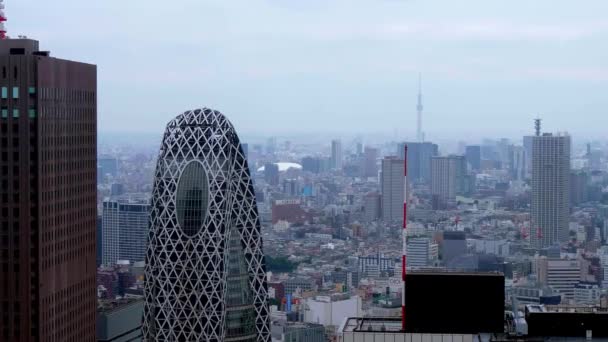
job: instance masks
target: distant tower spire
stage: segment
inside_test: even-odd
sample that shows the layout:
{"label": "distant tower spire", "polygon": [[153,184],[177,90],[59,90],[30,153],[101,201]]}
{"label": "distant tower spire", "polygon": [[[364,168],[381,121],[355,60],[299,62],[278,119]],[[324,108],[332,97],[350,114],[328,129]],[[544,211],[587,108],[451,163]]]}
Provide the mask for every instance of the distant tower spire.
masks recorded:
{"label": "distant tower spire", "polygon": [[7,38],[6,34],[7,32],[4,24],[7,20],[7,18],[4,12],[5,7],[4,2],[4,0],[0,0],[0,39],[4,40],[5,39]]}
{"label": "distant tower spire", "polygon": [[541,134],[541,120],[542,119],[538,118],[534,120],[535,126],[535,134],[536,136],[540,136]]}
{"label": "distant tower spire", "polygon": [[421,79],[421,74],[419,74],[419,83],[417,109],[417,139],[420,143],[424,140],[424,136],[422,130],[422,117],[423,107],[422,100]]}

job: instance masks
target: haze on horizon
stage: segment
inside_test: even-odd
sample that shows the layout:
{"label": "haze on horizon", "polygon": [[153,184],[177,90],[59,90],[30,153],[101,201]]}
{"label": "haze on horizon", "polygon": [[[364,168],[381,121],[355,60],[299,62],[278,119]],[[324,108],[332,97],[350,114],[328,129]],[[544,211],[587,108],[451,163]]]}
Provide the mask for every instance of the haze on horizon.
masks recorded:
{"label": "haze on horizon", "polygon": [[538,115],[544,119],[544,131],[567,131],[576,137],[603,137],[606,124],[608,73],[608,19],[608,2],[601,0],[586,1],[584,6],[563,0],[515,0],[501,3],[481,0],[447,1],[409,0],[266,0],[198,0],[156,1],[6,0],[9,36],[25,35],[41,41],[41,49],[50,50],[52,56],[97,64],[99,81],[99,132],[141,132],[162,134],[165,124],[183,110],[206,106],[223,111],[243,134],[283,134],[395,132],[413,139],[418,75],[423,73],[424,129],[428,140],[451,137],[521,136],[532,132],[532,119]]}

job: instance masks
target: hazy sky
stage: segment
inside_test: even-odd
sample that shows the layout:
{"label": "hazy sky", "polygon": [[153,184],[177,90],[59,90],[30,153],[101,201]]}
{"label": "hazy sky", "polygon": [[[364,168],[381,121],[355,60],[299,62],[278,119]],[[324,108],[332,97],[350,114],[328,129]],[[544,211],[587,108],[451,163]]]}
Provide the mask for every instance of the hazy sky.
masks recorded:
{"label": "hazy sky", "polygon": [[98,64],[100,131],[125,131],[162,132],[167,121],[185,109],[206,106],[221,110],[244,134],[313,133],[360,134],[387,132],[413,138],[418,72],[422,72],[425,110],[424,129],[429,139],[444,137],[514,136],[532,131],[532,119],[539,114],[547,131],[568,131],[576,137],[603,137],[608,125],[608,0],[567,0],[266,0],[6,0],[9,35],[23,34],[41,41],[42,48],[50,50],[53,56]]}

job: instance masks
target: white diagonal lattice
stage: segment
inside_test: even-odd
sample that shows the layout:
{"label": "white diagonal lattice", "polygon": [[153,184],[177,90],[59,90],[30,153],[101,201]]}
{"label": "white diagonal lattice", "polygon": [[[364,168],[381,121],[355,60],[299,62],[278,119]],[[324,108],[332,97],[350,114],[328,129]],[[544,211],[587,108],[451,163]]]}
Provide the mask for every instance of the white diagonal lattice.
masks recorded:
{"label": "white diagonal lattice", "polygon": [[[246,159],[233,126],[220,112],[205,108],[186,112],[177,117],[168,124],[162,142],[156,169],[151,207],[149,239],[146,258],[145,283],[145,301],[143,331],[144,341],[224,341],[226,337],[226,262],[227,240],[229,232],[234,231],[239,233],[249,276],[249,282],[255,310],[256,342],[270,342],[269,320],[267,301],[267,288],[259,218],[253,187]],[[208,210],[201,229],[192,236],[186,235],[179,226],[176,209],[177,204],[176,195],[180,177],[186,165],[194,161],[201,163],[207,174],[209,186]],[[237,337],[229,337],[230,341],[251,340]]]}

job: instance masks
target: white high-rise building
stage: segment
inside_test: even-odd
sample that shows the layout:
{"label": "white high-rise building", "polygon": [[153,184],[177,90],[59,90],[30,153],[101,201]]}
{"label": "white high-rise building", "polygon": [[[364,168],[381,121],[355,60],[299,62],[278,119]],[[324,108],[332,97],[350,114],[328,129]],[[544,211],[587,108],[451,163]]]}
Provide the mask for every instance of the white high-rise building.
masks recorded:
{"label": "white high-rise building", "polygon": [[426,238],[412,238],[407,240],[407,249],[408,253],[407,258],[407,268],[416,267],[424,267],[429,266],[430,257],[431,253],[431,243],[430,239]]}
{"label": "white high-rise building", "polygon": [[553,135],[545,132],[545,134],[533,137],[532,174],[532,191],[531,214],[532,223],[530,234],[532,245],[537,248],[543,248],[560,242],[564,242],[568,240],[570,173],[570,137],[566,135]]}
{"label": "white high-rise building", "polygon": [[102,263],[106,265],[113,265],[119,260],[128,260],[132,262],[145,261],[146,247],[149,225],[149,212],[150,206],[148,201],[110,200],[103,201],[102,226]]}

